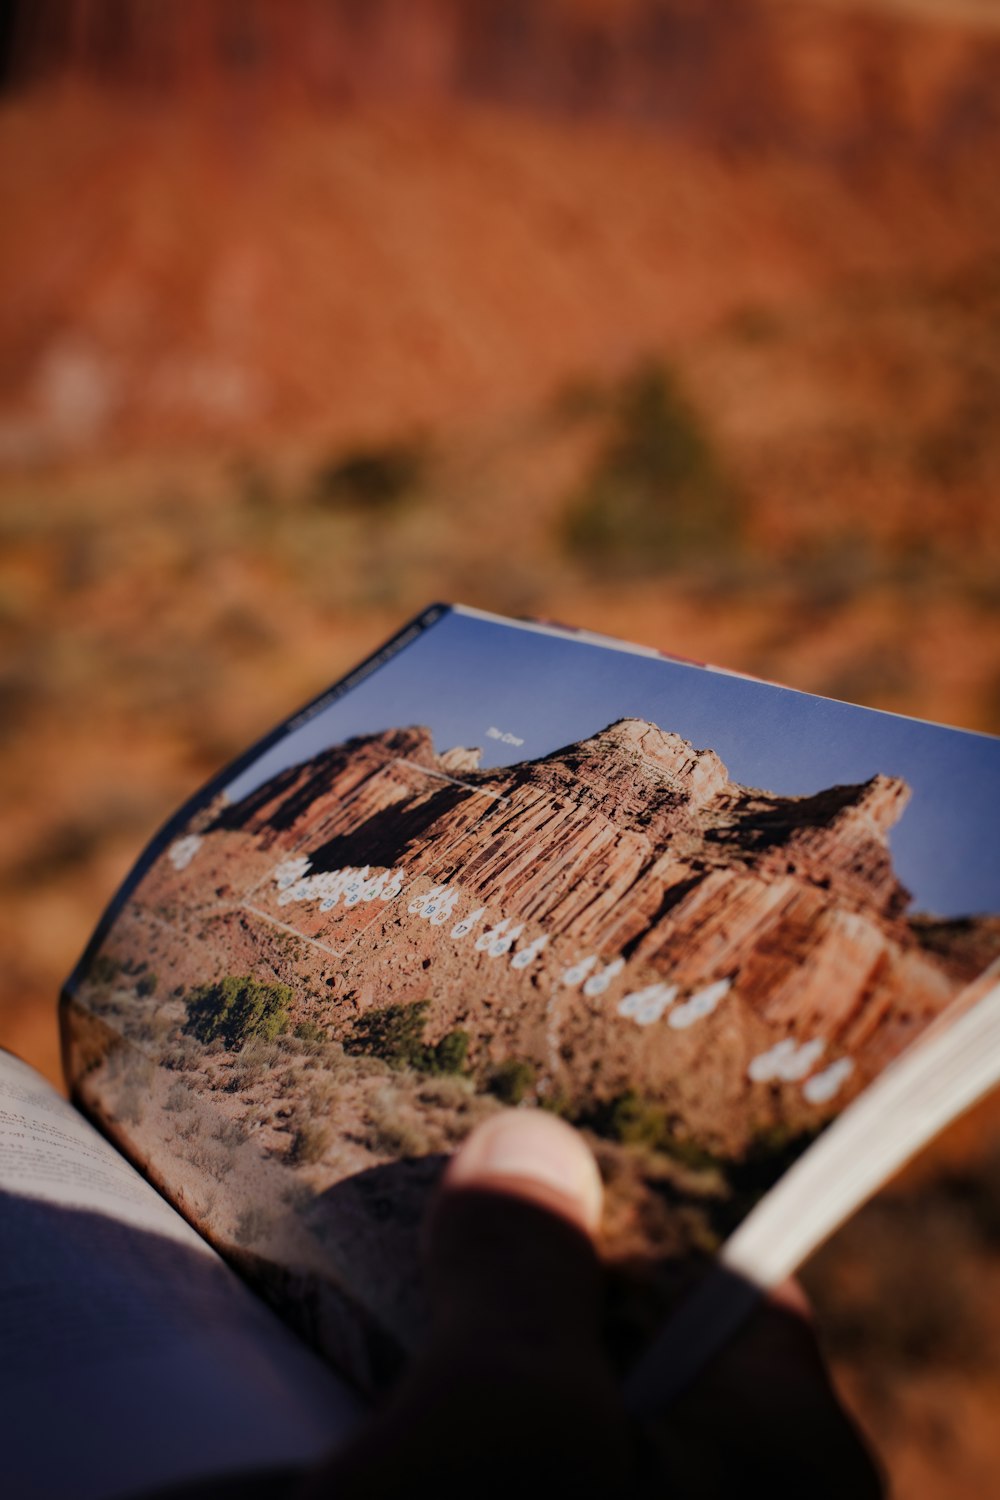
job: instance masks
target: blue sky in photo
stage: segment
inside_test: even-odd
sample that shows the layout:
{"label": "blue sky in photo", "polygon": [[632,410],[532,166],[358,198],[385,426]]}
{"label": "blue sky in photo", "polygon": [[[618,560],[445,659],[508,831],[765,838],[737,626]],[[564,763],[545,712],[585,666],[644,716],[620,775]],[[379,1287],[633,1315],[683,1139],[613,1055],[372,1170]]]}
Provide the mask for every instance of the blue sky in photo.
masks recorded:
{"label": "blue sky in photo", "polygon": [[[913,909],[947,916],[1000,911],[1000,844],[997,809],[1000,780],[1000,739],[922,723],[678,663],[453,609],[358,684],[274,744],[229,782],[228,794],[235,801],[275,773],[349,737],[406,725],[427,725],[439,752],[457,745],[481,747],[486,768],[534,758],[594,733],[622,716],[643,718],[721,756],[733,780],[780,794],[802,795],[838,784],[861,783],[878,772],[906,779],[913,797],[890,839],[897,875],[913,894]],[[524,740],[518,748],[486,736],[491,726]]]}

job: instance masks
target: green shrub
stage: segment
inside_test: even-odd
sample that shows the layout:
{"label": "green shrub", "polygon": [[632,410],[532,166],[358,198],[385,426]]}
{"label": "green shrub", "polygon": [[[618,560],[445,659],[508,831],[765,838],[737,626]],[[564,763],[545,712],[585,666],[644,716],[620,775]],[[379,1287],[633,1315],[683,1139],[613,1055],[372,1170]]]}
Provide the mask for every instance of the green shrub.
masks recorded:
{"label": "green shrub", "polygon": [[323,466],[315,476],[315,495],[318,503],[330,508],[387,509],[397,504],[419,487],[425,475],[426,456],[420,444],[402,441],[381,446],[363,446],[349,451]]}
{"label": "green shrub", "polygon": [[222,1119],[212,1132],[212,1137],[226,1147],[236,1148],[242,1145],[248,1140],[250,1132],[246,1124],[240,1120]]}
{"label": "green shrub", "polygon": [[432,1065],[423,1069],[431,1073],[460,1074],[465,1068],[470,1041],[468,1033],[460,1029],[455,1029],[445,1034],[432,1050]]}
{"label": "green shrub", "polygon": [[294,1036],[302,1041],[322,1043],[328,1041],[328,1033],[326,1029],[321,1027],[315,1021],[305,1020],[294,1027]]}
{"label": "green shrub", "polygon": [[663,1109],[645,1099],[635,1089],[629,1089],[578,1117],[577,1123],[584,1125],[602,1137],[627,1145],[641,1146],[670,1157],[681,1165],[696,1171],[713,1169],[725,1164],[714,1153],[690,1138],[677,1135]]}
{"label": "green shrub", "polygon": [[375,1056],[397,1068],[406,1066],[417,1067],[425,1049],[423,1037],[427,1013],[429,1006],[427,1000],[408,1004],[396,1004],[373,1010],[359,1021],[352,1036],[344,1046],[348,1054],[365,1053]]}
{"label": "green shrub", "polygon": [[667,1132],[664,1112],[646,1101],[632,1088],[599,1105],[583,1120],[595,1133],[623,1144],[642,1145],[656,1149]]}
{"label": "green shrub", "polygon": [[396,1069],[408,1067],[421,1072],[433,1074],[461,1073],[465,1065],[470,1039],[467,1033],[461,1030],[452,1030],[434,1044],[425,1043],[424,1032],[429,1004],[427,1000],[404,1004],[396,1004],[373,1010],[358,1023],[353,1035],[345,1045],[345,1051],[351,1054],[365,1054],[377,1057]]}
{"label": "green shrub", "polygon": [[713,559],[730,549],[738,528],[739,515],[735,489],[700,417],[665,367],[652,361],[638,368],[621,384],[611,432],[588,480],[569,505],[564,532],[567,547],[587,562],[624,571],[643,571],[700,558]]}
{"label": "green shrub", "polygon": [[121,968],[120,963],[109,955],[105,953],[99,953],[90,964],[88,978],[95,984],[111,984],[117,977]]}
{"label": "green shrub", "polygon": [[584,1124],[584,1120],[579,1118],[570,1095],[562,1086],[558,1086],[552,1091],[538,1096],[538,1106],[546,1112],[575,1123]]}
{"label": "green shrub", "polygon": [[272,1041],[287,1028],[291,991],[286,985],[261,983],[248,976],[227,976],[221,980],[195,988],[191,993],[184,1030],[205,1044],[220,1040],[228,1050],[239,1050],[249,1041]]}
{"label": "green shrub", "polygon": [[526,1093],[535,1085],[535,1071],[530,1062],[517,1059],[507,1059],[490,1070],[486,1084],[487,1090],[503,1103],[510,1106],[515,1106],[520,1103]]}
{"label": "green shrub", "polygon": [[138,979],[136,987],[137,994],[142,997],[148,997],[153,995],[156,991],[158,982],[158,978],[155,972],[151,971],[147,971]]}

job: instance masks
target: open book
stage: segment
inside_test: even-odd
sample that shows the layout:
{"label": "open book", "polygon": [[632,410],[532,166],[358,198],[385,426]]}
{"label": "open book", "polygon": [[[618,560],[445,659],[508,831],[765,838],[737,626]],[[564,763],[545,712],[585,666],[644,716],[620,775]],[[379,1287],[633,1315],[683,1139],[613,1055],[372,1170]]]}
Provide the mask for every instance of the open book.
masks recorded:
{"label": "open book", "polygon": [[[198,794],[155,839],[112,904],[62,996],[65,1065],[74,1103],[184,1217],[165,1207],[95,1134],[66,1150],[101,1162],[93,1202],[77,1195],[77,1169],[51,1165],[81,1122],[6,1064],[0,1120],[36,1109],[30,1152],[0,1139],[0,1189],[44,1202],[40,1224],[70,1215],[100,1221],[99,1268],[117,1253],[107,1220],[168,1241],[221,1285],[230,1275],[209,1245],[242,1273],[204,1327],[268,1349],[241,1362],[264,1386],[233,1391],[235,1407],[306,1385],[284,1447],[241,1455],[246,1464],[303,1461],[350,1423],[350,1398],[305,1351],[314,1348],[359,1391],[376,1391],[420,1338],[425,1316],[416,1243],[425,1205],[448,1155],[480,1119],[509,1104],[555,1110],[588,1133],[607,1185],[604,1245],[611,1286],[609,1329],[636,1410],[665,1399],[726,1336],[752,1296],[783,1277],[935,1131],[1000,1078],[1000,864],[993,816],[1000,773],[1000,740],[832,702],[561,628],[513,622],[462,607],[435,606]],[[229,1428],[215,1470],[234,1456]]]}

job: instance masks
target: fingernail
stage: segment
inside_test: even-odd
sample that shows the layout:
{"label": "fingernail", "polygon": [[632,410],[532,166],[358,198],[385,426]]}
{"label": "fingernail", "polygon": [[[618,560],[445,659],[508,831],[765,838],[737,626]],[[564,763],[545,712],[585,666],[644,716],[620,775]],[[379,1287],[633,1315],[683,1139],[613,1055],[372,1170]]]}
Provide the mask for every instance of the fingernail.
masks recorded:
{"label": "fingernail", "polygon": [[524,1195],[560,1209],[592,1233],[600,1224],[603,1190],[597,1163],[582,1137],[561,1119],[538,1110],[516,1109],[497,1114],[476,1129],[449,1165],[445,1180],[446,1188],[501,1184],[505,1191],[518,1191],[518,1184],[524,1184]]}

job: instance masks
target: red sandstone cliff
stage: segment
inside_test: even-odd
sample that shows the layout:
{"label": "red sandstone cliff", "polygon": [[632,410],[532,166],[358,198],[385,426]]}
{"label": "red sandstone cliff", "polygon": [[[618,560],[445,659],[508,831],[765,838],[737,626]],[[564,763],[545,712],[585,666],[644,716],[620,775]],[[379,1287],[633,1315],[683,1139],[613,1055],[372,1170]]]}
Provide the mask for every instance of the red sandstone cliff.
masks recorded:
{"label": "red sandstone cliff", "polygon": [[822,4],[793,0],[536,0],[260,0],[209,0],[196,7],[117,6],[112,21],[100,0],[33,0],[12,7],[6,76],[15,87],[54,75],[78,75],[149,92],[211,95],[221,89],[250,89],[258,99],[310,97],[327,104],[369,100],[472,100],[566,114],[609,117],[701,137],[729,147],[869,159],[912,148],[940,166],[1000,136],[1000,28],[986,6],[944,0],[913,4],[858,0]]}
{"label": "red sandstone cliff", "polygon": [[[27,0],[15,8],[0,128],[0,168],[13,230],[0,244],[0,278],[18,292],[0,307],[0,460],[12,464],[237,437],[259,453],[278,438],[305,438],[328,451],[411,431],[435,432],[528,409],[583,373],[613,378],[655,349],[675,356],[747,309],[787,308],[801,337],[804,305],[857,277],[939,279],[993,254],[1000,237],[994,166],[1000,144],[1000,30],[972,0],[924,0],[911,12],[872,0],[821,4],[808,0],[562,0],[314,0],[162,6],[100,0]],[[894,385],[884,399],[890,425],[899,406]]]}
{"label": "red sandstone cliff", "polygon": [[[907,914],[909,897],[894,873],[886,837],[909,800],[905,782],[887,776],[788,798],[733,782],[717,755],[640,720],[624,720],[541,759],[494,770],[474,770],[471,751],[436,754],[426,729],[408,728],[352,740],[287,771],[217,815],[190,870],[160,870],[138,894],[143,901],[191,901],[198,868],[228,869],[229,892],[253,887],[250,922],[280,922],[323,946],[280,971],[304,997],[302,1010],[348,1038],[359,1014],[385,1003],[430,998],[436,1035],[458,1025],[470,1033],[476,1066],[517,1056],[533,1063],[546,1089],[599,1099],[633,1087],[670,1106],[682,1128],[736,1150],[761,1127],[812,1124],[838,1107],[939,1013],[1000,948],[1000,923],[991,918],[946,922]],[[390,900],[320,901],[337,871],[402,871],[403,891]],[[273,872],[293,855],[302,879],[280,898]],[[803,1094],[804,1080],[836,1065],[837,1088]],[[443,916],[431,923],[419,902],[436,888]],[[474,939],[491,929],[499,934],[494,952]],[[795,1056],[772,1077],[781,1044]]]}

